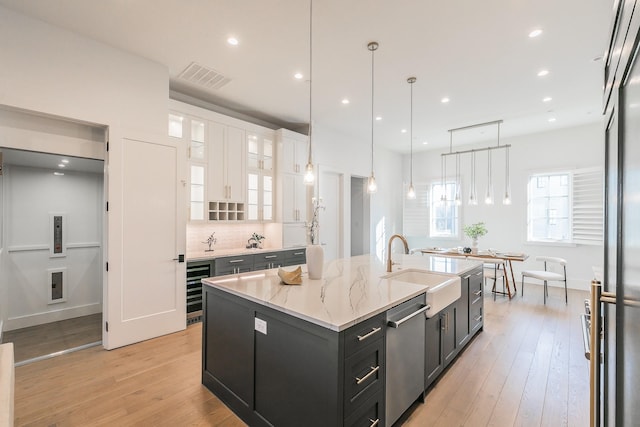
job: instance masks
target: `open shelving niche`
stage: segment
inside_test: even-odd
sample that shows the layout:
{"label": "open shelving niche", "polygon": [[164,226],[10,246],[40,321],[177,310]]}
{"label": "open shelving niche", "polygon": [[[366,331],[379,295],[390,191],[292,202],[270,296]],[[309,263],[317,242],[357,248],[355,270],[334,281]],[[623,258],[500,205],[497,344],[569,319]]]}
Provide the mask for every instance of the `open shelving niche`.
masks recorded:
{"label": "open shelving niche", "polygon": [[245,221],[245,204],[237,202],[217,201],[210,201],[209,206],[208,213],[210,221]]}

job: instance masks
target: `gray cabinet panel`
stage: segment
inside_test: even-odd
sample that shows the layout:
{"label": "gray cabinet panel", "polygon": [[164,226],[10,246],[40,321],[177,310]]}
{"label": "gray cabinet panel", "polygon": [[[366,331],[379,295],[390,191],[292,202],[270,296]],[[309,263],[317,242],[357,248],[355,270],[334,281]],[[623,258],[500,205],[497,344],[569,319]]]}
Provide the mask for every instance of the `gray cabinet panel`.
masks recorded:
{"label": "gray cabinet panel", "polygon": [[215,258],[215,272],[216,276],[240,273],[252,271],[254,266],[254,254],[246,254],[242,255],[217,258]]}
{"label": "gray cabinet panel", "polygon": [[205,292],[206,297],[205,306],[205,316],[203,330],[203,334],[206,338],[203,343],[203,370],[237,397],[247,407],[251,407],[253,387],[253,341],[254,315],[247,305],[243,304],[237,299],[227,298],[221,292],[215,295],[210,292]]}
{"label": "gray cabinet panel", "polygon": [[257,313],[255,316],[267,322],[267,334],[255,332],[255,412],[274,426],[323,426],[336,425],[338,420],[336,396],[337,386],[336,382],[338,366],[337,359],[337,346],[332,344],[329,334],[317,334],[298,327],[294,324],[264,313]]}
{"label": "gray cabinet panel", "polygon": [[441,331],[441,327],[442,321],[439,315],[426,319],[426,326],[425,349],[426,353],[425,362],[425,388],[428,388],[440,374],[444,368],[442,348]]}

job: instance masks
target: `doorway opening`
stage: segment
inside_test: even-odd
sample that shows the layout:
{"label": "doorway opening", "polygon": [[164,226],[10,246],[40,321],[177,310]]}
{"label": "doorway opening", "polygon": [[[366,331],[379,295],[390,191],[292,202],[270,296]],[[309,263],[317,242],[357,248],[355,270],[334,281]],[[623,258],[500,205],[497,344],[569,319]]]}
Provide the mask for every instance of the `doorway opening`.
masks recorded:
{"label": "doorway opening", "polygon": [[78,156],[74,153],[86,154],[86,147],[98,144],[104,147],[105,131],[91,126],[15,111],[0,109],[0,135],[4,146],[0,147],[0,290],[0,342],[13,342],[16,366],[82,348],[102,343],[104,193],[104,160]]}
{"label": "doorway opening", "polygon": [[370,253],[370,195],[366,192],[367,178],[351,176],[351,256],[355,256]]}

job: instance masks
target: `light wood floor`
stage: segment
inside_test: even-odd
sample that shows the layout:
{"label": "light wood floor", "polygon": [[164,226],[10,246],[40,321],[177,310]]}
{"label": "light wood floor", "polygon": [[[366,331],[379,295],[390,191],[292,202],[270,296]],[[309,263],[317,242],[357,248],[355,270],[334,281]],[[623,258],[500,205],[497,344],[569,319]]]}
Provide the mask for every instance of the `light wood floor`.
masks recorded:
{"label": "light wood floor", "polygon": [[99,341],[102,339],[102,313],[85,316],[9,331],[3,333],[3,342],[13,342],[15,362],[19,362],[41,356]]}
{"label": "light wood floor", "polygon": [[[542,305],[542,287],[527,285],[524,299],[519,295],[511,301],[499,296],[495,303],[490,294],[485,297],[485,329],[469,345],[429,393],[424,403],[416,403],[403,418],[403,426],[521,426],[588,426],[588,365],[583,353],[578,313],[582,312],[586,292],[570,291],[568,307],[564,303],[564,293],[552,287],[547,305]],[[108,352],[97,347],[16,368],[15,408],[16,426],[83,426],[92,425],[145,426],[245,426],[242,422],[201,384],[201,324],[195,324],[185,331]]]}

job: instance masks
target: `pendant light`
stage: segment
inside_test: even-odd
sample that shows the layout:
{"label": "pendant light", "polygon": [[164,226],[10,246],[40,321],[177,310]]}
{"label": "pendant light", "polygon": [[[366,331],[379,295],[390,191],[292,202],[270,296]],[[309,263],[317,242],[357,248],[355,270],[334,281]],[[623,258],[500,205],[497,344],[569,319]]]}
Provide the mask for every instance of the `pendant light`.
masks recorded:
{"label": "pendant light", "polygon": [[416,79],[415,77],[411,77],[406,80],[410,85],[411,89],[410,102],[410,148],[411,152],[410,157],[410,184],[407,195],[407,199],[415,199],[416,197],[415,190],[413,184],[413,148],[412,126],[413,110],[413,83],[415,83]]}
{"label": "pendant light", "polygon": [[456,205],[461,205],[460,186],[460,155],[456,153],[456,174],[455,191],[455,195],[454,200]]}
{"label": "pendant light", "polygon": [[377,42],[370,42],[367,46],[369,51],[371,51],[371,174],[368,180],[367,191],[370,195],[377,191],[377,186],[374,174],[374,114],[374,52],[378,49],[379,45]]}
{"label": "pendant light", "polygon": [[475,151],[472,151],[471,174],[471,184],[468,204],[473,206],[478,204],[477,198],[476,185],[475,173],[476,167],[475,168],[476,162],[476,155]]}
{"label": "pendant light", "polygon": [[441,156],[441,183],[440,187],[441,189],[440,204],[444,204],[446,201],[446,194],[445,196],[446,190],[446,158],[443,156]]}
{"label": "pendant light", "polygon": [[308,162],[305,168],[304,183],[307,185],[313,185],[315,178],[312,157],[312,129],[313,125],[312,114],[312,20],[313,0],[310,0],[309,17],[310,15],[309,24],[309,117],[308,148]]}
{"label": "pendant light", "polygon": [[493,205],[493,189],[491,177],[492,173],[492,150],[488,149],[487,152],[488,157],[487,178],[487,190],[485,196],[485,204],[489,205]]}
{"label": "pendant light", "polygon": [[505,166],[506,164],[505,171],[506,171],[505,176],[505,192],[503,200],[503,204],[506,205],[511,205],[510,190],[510,182],[509,163],[510,159],[509,152],[509,146],[507,146],[505,150],[506,150],[506,161]]}

